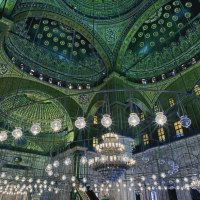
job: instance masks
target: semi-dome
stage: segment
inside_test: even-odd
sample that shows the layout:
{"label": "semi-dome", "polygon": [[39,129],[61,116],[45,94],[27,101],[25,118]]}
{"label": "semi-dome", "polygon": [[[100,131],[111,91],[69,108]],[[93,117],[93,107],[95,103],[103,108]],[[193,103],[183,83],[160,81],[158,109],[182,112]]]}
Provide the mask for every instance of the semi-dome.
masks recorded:
{"label": "semi-dome", "polygon": [[0,102],[0,110],[2,119],[13,128],[14,127],[21,127],[23,131],[30,131],[31,126],[35,123],[39,123],[41,127],[41,133],[52,133],[53,131],[51,128],[51,122],[56,119],[60,119],[62,122],[62,130],[67,129],[68,127],[68,123],[70,123],[68,115],[64,108],[58,101],[54,100],[46,100],[49,96],[44,93],[33,91],[28,91],[26,92],[21,92],[16,95],[15,94],[8,96],[1,101]]}

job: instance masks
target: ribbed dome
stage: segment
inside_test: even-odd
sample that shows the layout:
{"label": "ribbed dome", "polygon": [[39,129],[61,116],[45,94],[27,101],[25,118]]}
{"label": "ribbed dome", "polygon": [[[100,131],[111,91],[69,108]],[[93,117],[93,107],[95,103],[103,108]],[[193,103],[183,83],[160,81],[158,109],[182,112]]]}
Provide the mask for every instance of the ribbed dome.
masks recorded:
{"label": "ribbed dome", "polygon": [[119,17],[119,15],[123,15],[134,9],[136,7],[143,1],[139,0],[134,0],[130,1],[124,0],[101,0],[97,1],[85,0],[65,0],[66,4],[72,8],[76,11],[85,15],[89,17],[93,17],[102,19],[112,17]]}
{"label": "ribbed dome", "polygon": [[24,63],[27,72],[33,70],[37,77],[42,76],[44,80],[52,79],[55,80],[60,80],[68,85],[70,83],[94,83],[100,81],[105,76],[106,68],[99,54],[94,47],[92,43],[87,40],[83,35],[67,25],[51,19],[43,18],[29,17],[28,19],[20,21],[13,26],[6,41],[6,50],[9,57],[18,57],[16,64]]}
{"label": "ribbed dome", "polygon": [[0,104],[0,110],[1,108],[2,115],[6,121],[7,122],[11,124],[11,126],[19,126],[26,130],[29,130],[33,122],[34,123],[39,123],[41,124],[42,132],[47,132],[51,131],[50,124],[54,119],[62,119],[63,129],[67,128],[67,124],[66,120],[68,116],[63,107],[59,103],[59,102],[53,100],[49,101],[44,100],[48,98],[48,96],[44,96],[44,94],[32,92],[28,92],[26,93],[21,93],[16,96],[11,96],[3,100]]}

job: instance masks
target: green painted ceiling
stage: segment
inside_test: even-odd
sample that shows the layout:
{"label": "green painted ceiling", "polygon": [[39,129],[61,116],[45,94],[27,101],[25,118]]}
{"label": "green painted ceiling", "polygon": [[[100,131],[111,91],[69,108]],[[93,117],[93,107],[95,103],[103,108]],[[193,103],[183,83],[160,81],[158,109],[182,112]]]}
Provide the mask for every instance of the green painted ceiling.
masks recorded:
{"label": "green painted ceiling", "polygon": [[[139,88],[144,89],[169,89],[178,83],[178,88],[182,89],[178,72],[182,72],[185,79],[189,80],[192,86],[199,77],[199,64],[195,65],[191,64],[191,59],[195,58],[197,62],[200,55],[200,16],[199,12],[200,2],[188,0],[120,0],[79,0],[6,0],[0,0],[0,110],[1,114],[0,124],[1,128],[10,130],[15,126],[22,126],[26,135],[21,142],[13,141],[9,136],[8,146],[42,152],[56,151],[60,148],[65,148],[68,143],[77,137],[77,132],[74,128],[74,121],[78,115],[83,115],[89,120],[94,113],[101,107],[104,100],[104,90],[111,89]],[[119,103],[124,103],[131,98],[136,100],[141,110],[150,112],[161,93],[140,90],[134,93],[113,93],[109,95],[114,107]],[[63,122],[63,130],[56,135],[51,133],[49,127],[51,121],[56,118],[61,118]],[[43,133],[37,137],[30,136],[29,129],[32,123],[41,121]],[[149,84],[141,84],[141,79],[146,79]],[[151,83],[152,77],[156,77],[157,83]],[[172,76],[172,70],[176,70],[177,75]],[[166,74],[166,79],[162,81],[162,74]],[[70,83],[75,89],[68,89]],[[117,108],[114,113],[117,117]],[[183,71],[185,65],[188,69]]]}
{"label": "green painted ceiling", "polygon": [[134,10],[135,8],[139,6],[139,4],[143,2],[144,1],[138,0],[133,0],[129,1],[123,0],[93,0],[95,1],[87,0],[64,0],[65,3],[76,12],[88,17],[98,19],[102,19],[119,18],[119,16],[122,16],[127,14]]}
{"label": "green painted ceiling", "polygon": [[29,131],[32,124],[35,123],[39,123],[41,124],[42,132],[44,133],[51,132],[50,123],[55,119],[62,119],[62,126],[63,124],[62,130],[66,129],[71,128],[70,119],[67,113],[62,105],[58,102],[54,100],[46,100],[46,99],[51,97],[46,94],[43,94],[38,92],[32,91],[26,91],[28,92],[19,93],[19,92],[7,97],[1,101],[0,102],[0,108],[1,116],[6,119],[7,123],[9,123],[12,128],[17,127],[22,127],[24,131]]}
{"label": "green painted ceiling", "polygon": [[83,36],[68,26],[54,20],[50,20],[46,18],[35,18],[31,17],[24,21],[20,21],[13,26],[10,34],[6,41],[6,45],[8,53],[11,57],[23,57],[23,64],[27,66],[32,66],[29,68],[33,69],[39,73],[47,75],[54,79],[67,80],[67,82],[79,83],[86,82],[90,83],[97,82],[103,78],[106,73],[106,69],[105,65],[99,55],[93,47],[93,45]]}
{"label": "green painted ceiling", "polygon": [[[16,5],[10,17],[14,22],[10,29],[5,41],[6,52],[10,58],[15,57],[19,66],[21,62],[27,67],[25,71],[30,71],[32,68],[38,78],[41,73],[46,79],[61,80],[66,87],[69,83],[76,84],[90,84],[94,86],[99,85],[108,74],[114,71],[123,75],[132,81],[140,82],[142,78],[149,79],[155,76],[157,80],[161,79],[161,74],[168,73],[182,64],[188,61],[193,57],[199,56],[199,33],[200,29],[199,20],[199,10],[197,9],[200,5],[199,1],[178,0],[164,1],[165,0],[151,1],[117,1],[106,0],[104,1],[90,1],[82,0],[60,1],[60,4],[55,4],[55,11],[52,10],[54,3],[47,1],[46,3],[40,0],[31,7],[31,1],[17,1]],[[63,12],[64,7],[69,12]],[[41,5],[45,6],[41,9]]]}
{"label": "green painted ceiling", "polygon": [[[139,79],[151,77],[160,75],[160,73],[164,73],[169,71],[181,65],[183,62],[188,60],[199,53],[199,37],[200,25],[198,16],[200,11],[196,8],[200,6],[199,1],[191,1],[193,2],[185,1],[180,2],[178,1],[171,1],[160,8],[143,23],[135,34],[131,36],[131,41],[125,53],[124,57],[121,61],[121,67],[120,71],[124,72],[125,76],[135,79]],[[175,59],[177,59],[176,63],[172,62]],[[193,52],[195,47],[197,48],[195,52]],[[179,56],[181,59],[179,60]]]}

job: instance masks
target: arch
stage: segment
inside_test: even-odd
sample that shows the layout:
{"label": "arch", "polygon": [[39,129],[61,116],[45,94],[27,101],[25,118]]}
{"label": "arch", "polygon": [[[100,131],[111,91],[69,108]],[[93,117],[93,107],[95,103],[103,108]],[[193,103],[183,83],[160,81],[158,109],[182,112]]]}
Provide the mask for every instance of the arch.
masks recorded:
{"label": "arch", "polygon": [[49,100],[54,99],[60,102],[63,107],[65,108],[71,118],[71,116],[76,116],[76,110],[72,108],[76,108],[80,107],[75,100],[68,95],[67,95],[63,92],[59,91],[59,89],[54,88],[51,86],[46,85],[48,84],[37,82],[39,81],[30,80],[25,78],[19,77],[2,77],[0,80],[1,84],[0,85],[0,98],[2,99],[11,94],[12,94],[17,91],[25,91],[30,90],[35,91],[48,93],[49,96],[51,96],[51,98],[46,98],[46,100],[51,99]]}

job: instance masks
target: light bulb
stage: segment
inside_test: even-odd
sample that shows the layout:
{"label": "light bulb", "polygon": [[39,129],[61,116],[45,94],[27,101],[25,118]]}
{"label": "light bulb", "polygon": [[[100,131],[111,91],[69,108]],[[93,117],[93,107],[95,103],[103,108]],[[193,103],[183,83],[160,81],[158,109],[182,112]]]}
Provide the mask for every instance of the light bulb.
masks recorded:
{"label": "light bulb", "polygon": [[17,139],[21,138],[23,134],[21,128],[20,127],[16,127],[12,132],[12,136],[16,139]]}
{"label": "light bulb", "polygon": [[52,164],[48,164],[46,167],[46,171],[51,171],[53,167]]}
{"label": "light bulb", "polygon": [[72,175],[71,180],[73,183],[76,179],[76,177],[74,176],[73,177]]}
{"label": "light bulb", "polygon": [[50,184],[53,185],[56,183],[53,181],[52,180]]}
{"label": "light bulb", "polygon": [[0,142],[6,141],[7,140],[8,136],[6,131],[0,131]]}
{"label": "light bulb", "polygon": [[86,125],[85,118],[83,117],[77,117],[76,121],[75,122],[75,127],[79,129],[82,129],[86,127]]}
{"label": "light bulb", "polygon": [[80,160],[81,164],[85,165],[87,162],[87,157],[86,156],[82,156]]}
{"label": "light bulb", "polygon": [[51,127],[54,132],[57,132],[61,130],[62,126],[61,120],[59,119],[55,119],[55,120],[51,122]]}
{"label": "light bulb", "polygon": [[157,178],[156,175],[152,175],[152,179],[155,180]]}
{"label": "light bulb", "polygon": [[134,126],[134,127],[138,125],[140,123],[140,119],[136,113],[130,113],[130,115],[128,119],[128,122],[130,126]]}
{"label": "light bulb", "polygon": [[162,126],[167,122],[167,117],[162,113],[164,112],[157,112],[156,115],[155,119],[156,123]]}
{"label": "light bulb", "polygon": [[37,135],[41,132],[41,128],[39,123],[34,123],[31,127],[31,129],[30,130],[33,135]]}
{"label": "light bulb", "polygon": [[69,158],[65,158],[64,163],[66,166],[71,165],[71,159]]}
{"label": "light bulb", "polygon": [[161,173],[161,177],[164,178],[166,177],[166,174],[165,173]]}
{"label": "light bulb", "polygon": [[188,182],[188,178],[186,177],[184,177],[184,182]]}
{"label": "light bulb", "polygon": [[178,179],[176,179],[176,183],[179,183],[181,181]]}
{"label": "light bulb", "polygon": [[48,176],[52,176],[53,175],[53,171],[48,171],[47,175],[48,173]]}
{"label": "light bulb", "polygon": [[56,169],[60,164],[59,161],[55,160],[57,161],[54,161],[53,165]]}
{"label": "light bulb", "polygon": [[104,114],[101,120],[101,124],[105,127],[107,128],[111,126],[112,122],[112,120],[109,114]]}
{"label": "light bulb", "polygon": [[21,181],[24,182],[26,180],[25,177],[22,177]]}
{"label": "light bulb", "polygon": [[29,180],[29,183],[33,182],[33,179],[31,177]]}
{"label": "light bulb", "polygon": [[62,175],[62,179],[63,181],[67,179],[66,175]]}

